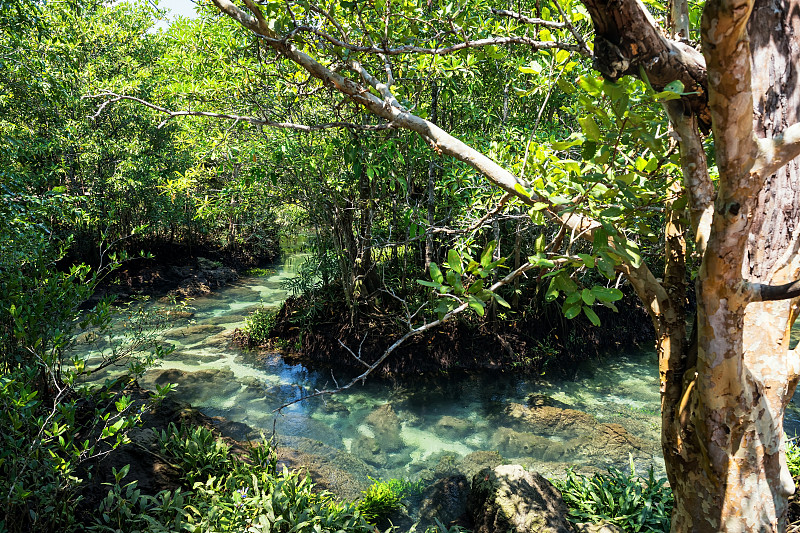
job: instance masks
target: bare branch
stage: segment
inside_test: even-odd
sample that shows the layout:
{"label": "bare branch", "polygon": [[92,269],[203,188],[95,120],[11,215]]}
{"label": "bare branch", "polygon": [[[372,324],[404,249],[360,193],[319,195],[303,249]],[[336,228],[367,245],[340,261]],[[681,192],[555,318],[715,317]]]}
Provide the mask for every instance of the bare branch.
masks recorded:
{"label": "bare branch", "polygon": [[335,128],[342,128],[366,131],[381,131],[397,127],[391,123],[386,123],[374,125],[366,125],[347,122],[333,122],[321,124],[309,125],[285,122],[278,122],[263,118],[223,113],[196,111],[173,111],[136,97],[125,95],[121,95],[111,92],[105,92],[86,96],[83,98],[110,98],[101,104],[96,113],[89,118],[96,120],[108,104],[124,100],[130,100],[161,113],[168,115],[157,127],[161,129],[170,119],[181,116],[197,116],[245,122],[258,126],[264,126],[282,129],[288,129],[306,132],[312,132]]}
{"label": "bare branch", "polygon": [[582,55],[589,57],[593,56],[592,52],[589,48],[580,32],[575,27],[570,20],[563,8],[557,0],[553,0],[564,22],[580,46]]}
{"label": "bare branch", "polygon": [[491,8],[491,12],[496,15],[511,18],[519,21],[525,24],[537,25],[554,28],[562,28],[566,27],[566,23],[530,17],[526,16],[514,11],[502,9]]}
{"label": "bare branch", "polygon": [[742,286],[740,292],[746,296],[748,302],[757,302],[774,301],[792,299],[800,296],[800,279],[792,282],[780,285],[772,285],[746,282],[742,282]]}

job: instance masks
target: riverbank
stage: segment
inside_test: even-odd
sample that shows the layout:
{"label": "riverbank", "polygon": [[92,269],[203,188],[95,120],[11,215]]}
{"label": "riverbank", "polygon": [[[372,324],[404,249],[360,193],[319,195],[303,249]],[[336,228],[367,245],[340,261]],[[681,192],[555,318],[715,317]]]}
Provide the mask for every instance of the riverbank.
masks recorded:
{"label": "riverbank", "polygon": [[[475,371],[510,372],[540,375],[545,372],[563,376],[572,373],[581,361],[599,357],[604,353],[638,347],[650,348],[654,338],[652,323],[637,298],[628,295],[616,304],[618,312],[601,306],[595,308],[603,326],[594,326],[583,314],[571,320],[564,319],[558,305],[523,305],[500,318],[489,313],[483,318],[467,313],[433,329],[408,339],[375,372],[384,375],[414,375],[444,372]],[[373,306],[364,306],[356,313],[348,313],[343,302],[310,296],[305,298],[289,297],[277,312],[265,348],[280,350],[289,361],[316,369],[363,369],[365,363],[372,365],[391,344],[408,331],[408,326],[399,319],[400,309],[377,309]],[[247,346],[249,338],[240,335],[236,340]]]}

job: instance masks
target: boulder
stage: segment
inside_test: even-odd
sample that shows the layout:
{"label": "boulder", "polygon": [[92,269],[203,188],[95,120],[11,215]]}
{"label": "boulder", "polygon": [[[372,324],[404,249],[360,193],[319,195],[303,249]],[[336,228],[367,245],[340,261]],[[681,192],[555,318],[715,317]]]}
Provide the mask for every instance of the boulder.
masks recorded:
{"label": "boulder", "polygon": [[419,518],[420,529],[424,531],[430,526],[435,525],[435,518],[445,525],[451,525],[466,513],[467,500],[471,486],[466,476],[460,474],[440,479],[425,490],[420,507]]}
{"label": "boulder", "polygon": [[548,481],[539,474],[527,471],[521,465],[503,465],[490,469],[485,469],[479,472],[473,477],[472,486],[467,505],[468,512],[473,522],[475,533],[571,533],[571,526],[566,520],[567,508],[558,490]]}

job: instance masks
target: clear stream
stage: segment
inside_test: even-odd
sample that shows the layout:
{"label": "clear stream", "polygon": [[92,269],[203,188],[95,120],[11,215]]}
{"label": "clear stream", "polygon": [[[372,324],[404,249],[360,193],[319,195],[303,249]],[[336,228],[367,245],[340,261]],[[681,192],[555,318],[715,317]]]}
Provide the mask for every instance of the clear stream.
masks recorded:
{"label": "clear stream", "polygon": [[[165,341],[175,346],[174,352],[140,381],[145,388],[169,382],[178,384],[173,394],[211,416],[220,416],[270,435],[274,427],[280,441],[323,455],[332,450],[348,454],[348,464],[358,464],[374,478],[417,478],[441,468],[442,463],[482,459],[489,455],[473,452],[498,451],[507,461],[523,464],[548,476],[559,477],[570,464],[589,472],[611,466],[624,468],[633,462],[640,473],[652,467],[663,476],[663,461],[659,447],[659,402],[657,366],[653,350],[617,353],[575,368],[574,380],[535,379],[508,374],[469,377],[445,375],[391,382],[372,377],[366,383],[332,397],[307,400],[295,404],[276,414],[273,410],[316,389],[346,382],[349,375],[315,372],[298,365],[287,365],[277,354],[257,357],[229,346],[231,333],[255,307],[278,307],[286,296],[281,283],[292,276],[305,256],[296,253],[274,267],[275,273],[265,277],[243,278],[208,297],[193,300],[194,315],[191,321],[179,320],[164,335]],[[800,411],[792,407],[787,414],[787,432],[791,435],[800,429]]]}

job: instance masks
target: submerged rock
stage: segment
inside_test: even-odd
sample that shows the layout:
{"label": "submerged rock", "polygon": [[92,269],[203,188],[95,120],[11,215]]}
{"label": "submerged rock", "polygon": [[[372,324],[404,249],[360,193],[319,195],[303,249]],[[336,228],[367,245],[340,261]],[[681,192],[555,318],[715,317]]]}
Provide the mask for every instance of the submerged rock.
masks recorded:
{"label": "submerged rock", "polygon": [[547,461],[555,461],[559,459],[567,452],[563,443],[542,436],[527,432],[520,432],[510,428],[501,427],[494,434],[492,438],[492,446],[506,457],[531,457]]}
{"label": "submerged rock", "polygon": [[379,442],[380,448],[385,451],[396,451],[403,448],[404,444],[400,432],[400,420],[390,404],[385,404],[372,411],[365,419],[365,422],[373,432],[375,437]]}
{"label": "submerged rock", "polygon": [[473,424],[467,420],[450,416],[442,416],[435,426],[436,433],[450,438],[459,439],[463,438],[473,432]]}
{"label": "submerged rock", "polygon": [[521,428],[539,434],[573,436],[590,433],[599,424],[593,415],[578,410],[545,405],[530,407],[516,403],[511,403],[506,409],[505,416]]}
{"label": "submerged rock", "polygon": [[468,479],[472,479],[478,472],[486,468],[492,469],[508,462],[496,451],[476,451],[465,456],[459,463],[458,469],[466,475]]}
{"label": "submerged rock", "polygon": [[389,469],[402,467],[408,464],[411,459],[410,453],[406,450],[401,450],[400,448],[388,449],[381,439],[365,435],[361,435],[354,440],[351,446],[351,452],[354,456],[363,461],[374,466],[385,469]]}
{"label": "submerged rock", "polygon": [[559,491],[548,481],[539,474],[527,471],[520,465],[503,465],[490,469],[484,469],[473,477],[472,486],[467,505],[468,512],[473,521],[475,533],[571,533],[570,524],[566,521],[567,509]]}

